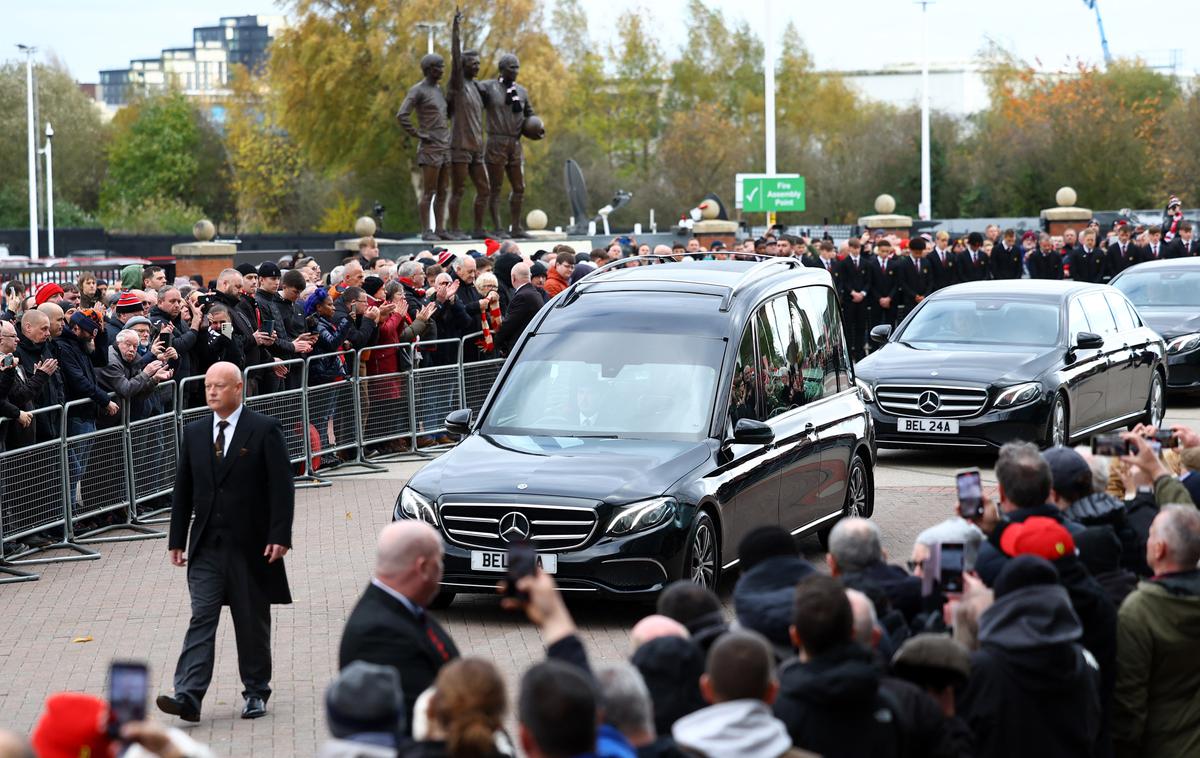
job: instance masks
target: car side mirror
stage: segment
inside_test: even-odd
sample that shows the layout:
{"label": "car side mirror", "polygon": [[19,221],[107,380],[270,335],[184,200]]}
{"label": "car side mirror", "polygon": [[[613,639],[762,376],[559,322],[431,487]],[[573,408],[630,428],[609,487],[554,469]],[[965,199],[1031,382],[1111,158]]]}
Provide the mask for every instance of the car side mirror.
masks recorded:
{"label": "car side mirror", "polygon": [[1098,349],[1103,347],[1104,339],[1101,335],[1095,333],[1083,331],[1079,333],[1076,338],[1075,347],[1079,349]]}
{"label": "car side mirror", "polygon": [[469,434],[472,417],[472,412],[470,408],[456,410],[448,414],[445,420],[445,426],[448,433],[463,436]]}
{"label": "car side mirror", "polygon": [[772,443],[774,439],[774,432],[768,424],[757,420],[742,418],[735,423],[733,441],[738,444],[759,445],[764,445]]}
{"label": "car side mirror", "polygon": [[886,342],[889,338],[892,331],[892,326],[887,324],[881,324],[872,328],[869,334],[870,340],[873,344],[880,345]]}

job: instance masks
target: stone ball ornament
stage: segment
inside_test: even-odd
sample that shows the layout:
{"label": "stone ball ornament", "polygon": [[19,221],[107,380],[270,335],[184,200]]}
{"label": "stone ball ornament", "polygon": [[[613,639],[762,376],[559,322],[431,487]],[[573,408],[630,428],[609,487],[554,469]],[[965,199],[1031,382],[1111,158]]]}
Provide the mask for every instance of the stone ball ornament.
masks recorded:
{"label": "stone ball ornament", "polygon": [[1058,206],[1063,207],[1072,207],[1076,205],[1078,199],[1076,191],[1072,188],[1068,186],[1064,186],[1056,191],[1055,200]]}
{"label": "stone ball ornament", "polygon": [[548,218],[546,213],[540,209],[534,209],[529,212],[526,217],[526,228],[530,230],[539,231],[545,229],[548,223]]}
{"label": "stone ball ornament", "polygon": [[354,226],[354,232],[360,237],[369,237],[374,235],[377,229],[375,219],[369,216],[364,216],[357,219]]}
{"label": "stone ball ornament", "polygon": [[896,202],[893,196],[885,193],[878,196],[875,200],[874,207],[877,214],[886,215],[894,214],[896,207]]}
{"label": "stone ball ornament", "polygon": [[193,235],[196,240],[202,242],[209,242],[216,236],[216,229],[213,223],[207,219],[200,219],[193,226]]}

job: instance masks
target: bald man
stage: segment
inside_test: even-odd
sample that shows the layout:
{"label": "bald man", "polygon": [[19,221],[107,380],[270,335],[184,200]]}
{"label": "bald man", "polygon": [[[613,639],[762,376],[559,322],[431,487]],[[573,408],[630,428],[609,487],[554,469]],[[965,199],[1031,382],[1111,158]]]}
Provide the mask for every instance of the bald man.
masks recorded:
{"label": "bald man", "polygon": [[519,338],[545,302],[537,288],[532,285],[530,279],[531,264],[523,261],[512,268],[511,277],[514,290],[511,296],[500,327],[495,336],[495,344],[502,352],[507,353],[513,348]]}
{"label": "bald man", "polygon": [[[30,310],[23,313],[20,322],[17,344],[14,353],[20,362],[19,370],[29,378],[29,373],[38,369],[49,377],[41,386],[33,400],[34,408],[42,408],[65,403],[65,390],[52,342],[50,320],[46,314],[38,310]],[[35,416],[36,442],[44,442],[60,436],[58,421],[52,412]]]}
{"label": "bald man", "polygon": [[175,696],[159,695],[158,709],[188,721],[199,721],[202,700],[211,682],[217,629],[222,604],[230,607],[238,653],[239,674],[244,685],[242,719],[264,717],[271,690],[270,605],[292,603],[282,557],[290,550],[295,490],[280,422],[243,406],[243,377],[235,364],[218,361],[205,373],[205,399],[212,414],[186,425],[179,453],[168,545],[171,564],[186,569],[191,602],[191,619],[174,676]]}
{"label": "bald man", "polygon": [[54,339],[61,335],[65,324],[65,315],[63,309],[57,304],[48,302],[38,306],[37,310],[46,315],[49,321],[51,338]]}
{"label": "bald man", "polygon": [[443,568],[443,547],[440,535],[423,521],[405,519],[394,522],[383,529],[378,540],[374,576],[346,622],[339,650],[339,668],[343,669],[356,660],[391,666],[399,672],[405,694],[406,728],[411,734],[413,704],[418,694],[432,685],[442,665],[460,656],[454,642],[437,621],[428,616],[426,609],[438,594]]}
{"label": "bald man", "polygon": [[684,625],[677,621],[664,615],[653,614],[642,619],[634,625],[630,633],[631,647],[635,650],[651,640],[663,637],[677,637],[686,639],[690,637],[688,630]]}

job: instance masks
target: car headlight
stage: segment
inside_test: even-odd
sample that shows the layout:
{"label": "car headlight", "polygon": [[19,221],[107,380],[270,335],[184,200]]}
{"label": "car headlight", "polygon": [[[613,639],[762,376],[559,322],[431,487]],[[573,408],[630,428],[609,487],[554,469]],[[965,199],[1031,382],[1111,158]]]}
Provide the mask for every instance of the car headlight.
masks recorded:
{"label": "car headlight", "polygon": [[867,403],[873,403],[875,399],[870,385],[862,379],[855,378],[855,383],[859,391],[862,400]]}
{"label": "car headlight", "polygon": [[1167,354],[1175,354],[1187,352],[1197,349],[1200,345],[1200,333],[1189,333],[1172,339],[1168,342],[1167,349]]}
{"label": "car headlight", "polygon": [[998,408],[1011,407],[1031,402],[1041,396],[1042,388],[1038,382],[1021,384],[1003,389],[998,395],[994,404]]}
{"label": "car headlight", "polygon": [[609,535],[618,536],[652,528],[664,523],[674,515],[676,507],[676,501],[672,498],[656,498],[651,500],[643,501],[624,506],[609,524],[607,531]]}
{"label": "car headlight", "polygon": [[394,513],[395,518],[416,519],[422,520],[434,527],[438,527],[438,520],[436,510],[432,502],[427,498],[406,485],[398,497]]}

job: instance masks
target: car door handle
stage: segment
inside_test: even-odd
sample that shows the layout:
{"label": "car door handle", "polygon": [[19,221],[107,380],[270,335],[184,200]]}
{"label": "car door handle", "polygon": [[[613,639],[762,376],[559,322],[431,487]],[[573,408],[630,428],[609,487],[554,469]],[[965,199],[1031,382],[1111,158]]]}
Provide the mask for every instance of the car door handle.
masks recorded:
{"label": "car door handle", "polygon": [[809,422],[810,423],[806,423],[803,429],[803,435],[807,437],[816,437],[816,429],[813,423]]}

